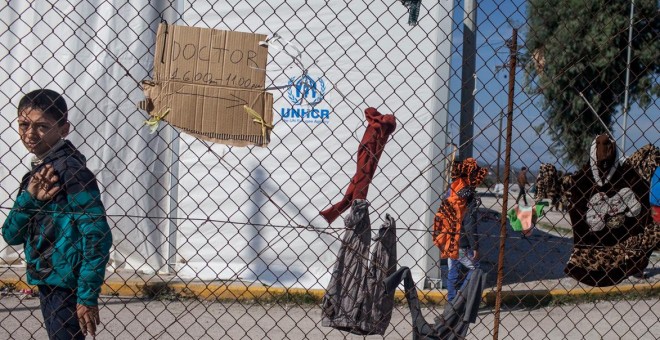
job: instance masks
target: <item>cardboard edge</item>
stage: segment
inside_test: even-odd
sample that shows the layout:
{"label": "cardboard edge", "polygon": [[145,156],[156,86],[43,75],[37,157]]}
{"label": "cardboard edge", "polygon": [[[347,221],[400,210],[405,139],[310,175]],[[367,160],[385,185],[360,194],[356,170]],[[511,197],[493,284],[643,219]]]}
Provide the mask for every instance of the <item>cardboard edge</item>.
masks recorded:
{"label": "cardboard edge", "polygon": [[264,143],[261,147],[267,147],[271,140],[271,135],[274,129],[274,119],[273,109],[274,103],[274,97],[272,93],[263,90],[264,98],[264,110],[263,108],[264,116],[263,118],[266,123],[270,124],[273,128],[271,129],[267,129],[266,136]]}

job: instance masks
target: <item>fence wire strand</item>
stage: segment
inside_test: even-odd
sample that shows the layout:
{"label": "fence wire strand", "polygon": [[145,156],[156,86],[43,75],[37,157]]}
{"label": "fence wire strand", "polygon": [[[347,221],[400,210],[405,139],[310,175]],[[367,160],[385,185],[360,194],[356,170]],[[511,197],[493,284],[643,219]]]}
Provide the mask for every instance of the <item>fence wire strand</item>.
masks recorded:
{"label": "fence wire strand", "polygon": [[[569,0],[449,1],[196,1],[37,0],[0,3],[0,223],[0,339],[43,339],[75,326],[62,324],[58,318],[94,317],[94,301],[98,301],[97,339],[345,339],[381,337],[385,339],[446,339],[441,330],[469,339],[656,339],[660,333],[660,210],[660,143],[658,92],[660,19],[656,0],[574,2]],[[267,37],[258,43],[267,53],[265,65],[247,65],[266,79],[256,87],[273,96],[272,112],[257,113],[258,96],[242,102],[234,95],[229,109],[243,109],[259,128],[266,145],[237,146],[189,134],[172,120],[172,112],[146,113],[148,86],[180,82],[158,79],[154,64],[166,62],[166,45],[156,52],[160,23],[259,34]],[[64,95],[71,130],[62,135],[84,156],[76,156],[96,179],[100,197],[92,185],[58,179],[85,176],[56,172],[58,185],[30,170],[42,166],[32,154],[63,125],[42,123],[29,115],[53,109],[19,105],[23,96],[36,89],[51,89]],[[408,267],[392,297],[374,298],[394,281],[384,275]],[[369,107],[397,122],[390,132],[370,120]],[[484,172],[473,192],[458,185],[472,181],[468,157]],[[334,222],[324,211],[346,196],[350,206]],[[350,326],[331,326],[334,314],[354,317]],[[357,197],[366,197],[366,215],[359,221]],[[28,181],[49,190],[61,185],[51,199]],[[477,306],[472,310],[456,302],[467,296]],[[102,228],[106,220],[110,231],[94,235],[88,228]],[[107,254],[102,252],[104,235],[113,237]],[[366,179],[369,192],[350,192]],[[79,184],[91,195],[72,193]],[[483,271],[483,286],[471,275]],[[379,319],[388,326],[376,332]],[[454,249],[460,259],[446,258]],[[396,267],[385,264],[391,254]]]}

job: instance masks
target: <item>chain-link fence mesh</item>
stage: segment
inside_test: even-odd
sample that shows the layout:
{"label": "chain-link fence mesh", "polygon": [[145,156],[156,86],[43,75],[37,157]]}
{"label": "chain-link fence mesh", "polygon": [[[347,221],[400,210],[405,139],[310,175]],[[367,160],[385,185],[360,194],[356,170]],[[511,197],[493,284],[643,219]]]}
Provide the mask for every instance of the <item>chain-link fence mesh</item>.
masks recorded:
{"label": "chain-link fence mesh", "polygon": [[[5,1],[0,7],[0,103],[1,113],[0,220],[4,221],[1,249],[0,338],[47,338],[46,328],[57,328],[53,286],[66,286],[81,304],[95,278],[72,258],[90,259],[78,230],[84,222],[21,197],[21,178],[33,168],[28,150],[54,126],[42,126],[24,111],[17,113],[20,98],[32,90],[45,87],[64,94],[69,107],[70,132],[66,138],[86,157],[86,165],[96,177],[113,241],[98,303],[100,311],[99,339],[245,339],[360,338],[357,324],[378,312],[389,316],[388,302],[396,301],[383,337],[396,340],[421,335],[450,338],[439,330],[466,331],[468,338],[655,339],[660,332],[658,224],[653,222],[653,172],[659,164],[658,150],[644,145],[658,145],[658,38],[660,23],[656,1],[494,1],[342,1],[45,1]],[[153,78],[157,31],[160,23],[266,34],[269,45],[265,86],[274,99],[270,142],[267,147],[225,145],[193,137],[162,121],[152,134],[144,123],[149,116],[136,105],[145,98],[139,81]],[[394,297],[356,293],[383,291],[381,265],[369,262],[370,243],[381,261],[390,256],[397,268],[408,267],[421,303],[421,316],[438,327],[420,328],[419,314],[405,302],[402,284]],[[457,295],[473,292],[476,308],[459,304],[447,309],[448,287],[476,263],[486,279],[479,288],[474,274]],[[350,182],[369,187],[366,207],[346,196],[354,205],[332,223],[318,214],[343,199]],[[70,254],[64,269],[57,267],[39,283],[36,277],[44,267],[35,263],[60,253]],[[324,325],[335,302],[353,324],[340,330]],[[470,171],[467,159],[473,157],[485,176],[457,176]],[[357,296],[336,295],[339,281]],[[27,214],[25,219],[7,217],[11,211]],[[76,213],[99,218],[90,208]],[[74,283],[54,276],[83,277]],[[12,242],[11,228],[24,231]],[[369,106],[388,116],[374,116]],[[597,134],[611,134],[592,144]],[[34,216],[52,215],[50,222]]]}

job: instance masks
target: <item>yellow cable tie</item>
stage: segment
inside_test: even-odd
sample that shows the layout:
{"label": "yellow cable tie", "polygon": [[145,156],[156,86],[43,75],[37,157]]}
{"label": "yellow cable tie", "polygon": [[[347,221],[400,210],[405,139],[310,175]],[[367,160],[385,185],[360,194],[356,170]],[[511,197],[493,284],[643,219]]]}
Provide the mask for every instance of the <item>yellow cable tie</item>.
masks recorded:
{"label": "yellow cable tie", "polygon": [[150,120],[145,120],[144,123],[145,125],[149,126],[150,132],[150,134],[154,134],[157,129],[159,125],[159,121],[161,120],[169,114],[170,110],[170,108],[166,108],[168,109],[163,113],[159,115],[159,114],[152,115],[149,119]]}
{"label": "yellow cable tie", "polygon": [[254,123],[260,124],[261,125],[262,133],[262,137],[265,144],[266,138],[266,128],[271,129],[274,127],[270,124],[266,123],[263,119],[255,110],[251,108],[246,105],[243,106],[243,107],[247,114],[251,116]]}

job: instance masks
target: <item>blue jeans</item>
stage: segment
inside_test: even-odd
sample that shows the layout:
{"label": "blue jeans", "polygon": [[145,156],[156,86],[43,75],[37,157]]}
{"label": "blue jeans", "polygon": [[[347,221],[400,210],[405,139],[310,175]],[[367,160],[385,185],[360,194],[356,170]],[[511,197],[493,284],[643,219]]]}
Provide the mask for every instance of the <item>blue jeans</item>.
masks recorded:
{"label": "blue jeans", "polygon": [[82,339],[86,338],[82,334],[76,313],[77,297],[75,291],[71,289],[67,289],[54,286],[43,285],[39,285],[40,303],[46,329],[50,340],[59,340]]}
{"label": "blue jeans", "polygon": [[473,259],[473,251],[469,248],[459,248],[459,255],[458,259],[448,259],[448,274],[447,278],[448,282],[447,292],[447,300],[450,302],[456,297],[458,290],[462,289],[469,278],[473,270],[474,269],[479,267],[478,261]]}

